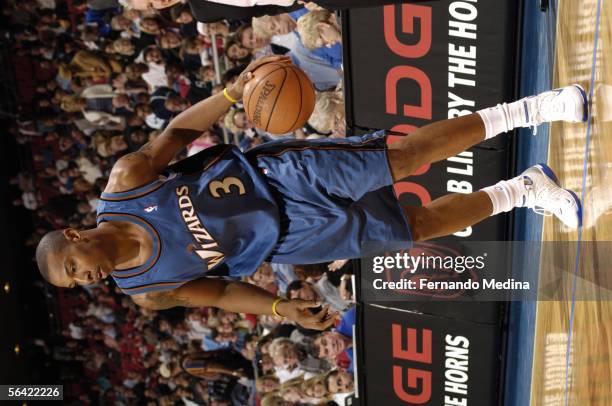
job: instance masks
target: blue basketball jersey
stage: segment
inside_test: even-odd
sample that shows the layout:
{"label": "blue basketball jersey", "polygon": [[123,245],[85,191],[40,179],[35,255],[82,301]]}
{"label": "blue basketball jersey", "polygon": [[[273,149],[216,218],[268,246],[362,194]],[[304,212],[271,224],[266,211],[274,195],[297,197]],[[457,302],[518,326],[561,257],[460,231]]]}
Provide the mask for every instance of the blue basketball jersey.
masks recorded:
{"label": "blue basketball jersey", "polygon": [[141,267],[113,271],[112,276],[120,288],[128,295],[175,288],[187,282],[209,274],[222,265],[229,267],[229,275],[236,277],[253,273],[272,251],[279,237],[279,210],[266,182],[256,167],[252,166],[235,146],[224,145],[207,152],[211,159],[206,160],[196,159],[197,167],[188,172],[175,172],[141,187],[121,193],[103,193],[98,207],[98,224],[104,221],[127,221],[143,227],[149,234],[153,242],[153,254]]}

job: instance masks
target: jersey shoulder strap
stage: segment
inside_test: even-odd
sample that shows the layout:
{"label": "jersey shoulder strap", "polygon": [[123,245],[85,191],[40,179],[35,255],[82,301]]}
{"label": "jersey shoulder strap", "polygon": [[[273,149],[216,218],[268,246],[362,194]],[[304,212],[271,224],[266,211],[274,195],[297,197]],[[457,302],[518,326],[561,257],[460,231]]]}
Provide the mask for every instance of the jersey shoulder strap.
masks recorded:
{"label": "jersey shoulder strap", "polygon": [[189,157],[179,161],[167,167],[165,171],[167,175],[174,173],[178,173],[187,174],[199,172],[205,170],[214,164],[224,155],[231,150],[236,147],[229,144],[220,144],[215,146],[205,149]]}
{"label": "jersey shoulder strap", "polygon": [[99,200],[110,202],[117,202],[127,200],[136,199],[145,196],[154,192],[163,186],[164,182],[160,178],[144,185],[124,191],[120,192],[102,192]]}

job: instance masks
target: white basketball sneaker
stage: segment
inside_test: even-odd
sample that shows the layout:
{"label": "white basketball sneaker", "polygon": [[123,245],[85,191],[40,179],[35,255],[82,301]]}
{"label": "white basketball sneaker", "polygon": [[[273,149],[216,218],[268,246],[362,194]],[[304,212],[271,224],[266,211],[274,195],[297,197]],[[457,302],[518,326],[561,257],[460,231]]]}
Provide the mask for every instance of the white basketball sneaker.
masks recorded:
{"label": "white basketball sneaker", "polygon": [[551,168],[544,164],[538,164],[523,172],[520,176],[522,178],[525,188],[525,192],[522,197],[522,204],[518,207],[524,207],[531,208],[535,213],[547,216],[554,215],[568,227],[574,229],[580,227],[582,223],[582,208],[580,200],[575,193],[560,186],[557,178]]}
{"label": "white basketball sneaker", "polygon": [[523,105],[525,116],[525,121],[522,127],[533,127],[535,135],[537,125],[547,122],[559,121],[574,122],[586,122],[588,115],[588,102],[586,92],[580,85],[575,84],[573,85],[548,91],[519,100]]}

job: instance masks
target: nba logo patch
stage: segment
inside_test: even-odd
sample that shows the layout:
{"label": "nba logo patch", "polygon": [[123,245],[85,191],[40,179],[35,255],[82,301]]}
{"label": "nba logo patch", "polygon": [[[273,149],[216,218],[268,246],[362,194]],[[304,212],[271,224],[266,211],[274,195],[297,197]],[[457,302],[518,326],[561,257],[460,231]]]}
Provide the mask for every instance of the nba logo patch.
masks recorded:
{"label": "nba logo patch", "polygon": [[150,213],[154,211],[156,211],[158,210],[158,206],[156,205],[152,205],[154,206],[149,206],[144,209],[144,210],[146,213]]}

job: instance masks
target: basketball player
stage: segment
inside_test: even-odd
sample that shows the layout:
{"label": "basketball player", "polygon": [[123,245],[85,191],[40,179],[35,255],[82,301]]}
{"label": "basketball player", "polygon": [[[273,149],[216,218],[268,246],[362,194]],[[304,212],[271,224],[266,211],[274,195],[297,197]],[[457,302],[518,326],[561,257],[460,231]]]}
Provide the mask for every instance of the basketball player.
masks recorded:
{"label": "basketball player", "polygon": [[421,241],[454,233],[498,213],[522,206],[553,214],[568,227],[577,228],[581,220],[581,204],[575,194],[560,187],[551,169],[540,163],[518,176],[470,194],[449,194],[421,207],[402,207],[394,194],[392,182],[405,178],[421,166],[451,157],[482,141],[509,130],[557,120],[577,122],[586,120],[586,95],[580,86],[571,86],[480,111],[476,113],[427,125],[387,147],[383,132],[359,137],[305,141],[282,140],[262,145],[244,154],[231,145],[220,145],[204,151],[197,168],[164,176],[173,157],[212,125],[240,98],[253,69],[266,62],[287,60],[282,57],[271,57],[252,63],[232,86],[179,114],[158,138],[119,160],[112,170],[107,187],[100,198],[97,227],[89,230],[68,229],[51,232],[42,239],[35,254],[43,277],[55,286],[66,287],[93,284],[111,275],[119,287],[141,306],[154,309],[211,306],[244,313],[275,314],[289,318],[308,328],[324,329],[332,325],[335,315],[324,308],[314,314],[308,310],[319,305],[310,301],[281,299],[253,285],[212,277],[221,269],[229,269],[228,276],[239,277],[253,273],[262,261],[293,264],[316,263],[360,256],[363,242],[405,241],[406,248],[414,241]]}

